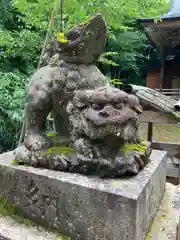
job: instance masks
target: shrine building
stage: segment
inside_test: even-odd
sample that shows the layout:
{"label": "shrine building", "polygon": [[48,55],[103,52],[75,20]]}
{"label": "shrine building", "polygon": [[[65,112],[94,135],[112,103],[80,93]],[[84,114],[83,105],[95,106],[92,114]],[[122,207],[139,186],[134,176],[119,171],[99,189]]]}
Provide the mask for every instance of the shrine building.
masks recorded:
{"label": "shrine building", "polygon": [[165,89],[180,89],[180,0],[173,0],[170,8],[167,14],[160,16],[156,22],[154,18],[144,19],[139,20],[147,36],[156,49],[158,53],[160,61],[155,64],[150,70],[147,75],[147,82],[146,86],[150,88]]}

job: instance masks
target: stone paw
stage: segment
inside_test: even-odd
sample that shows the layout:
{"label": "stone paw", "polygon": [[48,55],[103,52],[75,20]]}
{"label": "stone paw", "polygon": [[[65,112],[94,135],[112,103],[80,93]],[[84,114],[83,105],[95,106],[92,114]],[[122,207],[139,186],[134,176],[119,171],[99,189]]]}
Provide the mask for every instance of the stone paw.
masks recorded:
{"label": "stone paw", "polygon": [[37,151],[49,148],[51,146],[51,142],[49,138],[46,136],[42,134],[38,134],[34,133],[33,134],[29,134],[29,135],[25,137],[24,144],[28,150],[35,151]]}
{"label": "stone paw", "polygon": [[139,170],[143,168],[147,165],[150,160],[149,157],[151,153],[150,143],[146,142],[142,142],[139,144],[125,144],[123,148],[123,160],[125,164],[127,173],[130,174],[136,175],[139,171]]}
{"label": "stone paw", "polygon": [[13,153],[15,158],[14,159],[12,162],[13,165],[22,165],[26,164],[24,165],[36,166],[37,164],[37,159],[33,156],[32,152],[27,149],[24,145],[23,145],[19,146],[19,147],[15,149]]}

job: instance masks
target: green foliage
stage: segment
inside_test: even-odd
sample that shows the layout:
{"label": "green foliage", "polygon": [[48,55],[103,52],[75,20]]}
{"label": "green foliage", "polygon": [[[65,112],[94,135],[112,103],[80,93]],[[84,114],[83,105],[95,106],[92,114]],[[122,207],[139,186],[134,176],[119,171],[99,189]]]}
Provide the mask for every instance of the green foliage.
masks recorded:
{"label": "green foliage", "polygon": [[[53,8],[55,9],[54,15],[51,22],[50,38],[54,36],[57,32],[61,32],[60,25],[61,18],[60,13],[60,1],[57,1],[54,7],[55,0],[1,0],[0,3],[0,107],[1,115],[0,119],[1,123],[0,132],[0,147],[3,151],[14,147],[19,134],[21,125],[26,91],[27,79],[36,69],[43,46]],[[148,42],[144,34],[139,31],[135,18],[156,17],[167,11],[169,4],[166,0],[95,0],[88,1],[80,0],[67,0],[63,2],[63,18],[62,20],[64,33],[73,25],[85,20],[98,12],[102,12],[107,21],[109,29],[108,40],[104,52],[97,63],[103,73],[111,78],[124,79],[130,83],[143,84],[144,78],[150,58],[155,55],[155,52]]]}
{"label": "green foliage", "polygon": [[[134,33],[134,27],[131,23],[137,18],[157,16],[167,10],[168,4],[166,0],[130,0],[128,1],[124,0],[118,1],[120,0],[93,0],[89,1],[79,0],[67,0],[63,2],[63,20],[64,32],[71,26],[85,20],[89,17],[98,12],[102,12],[106,18],[109,28],[109,42],[111,46],[115,44],[121,48],[118,52],[121,62],[124,61],[126,66],[128,58],[128,69],[132,61],[132,69],[136,68],[133,64],[137,54],[132,54],[133,49],[140,51],[136,44],[134,45],[135,40]],[[37,65],[39,55],[41,51],[48,26],[49,18],[52,12],[55,2],[54,0],[30,0],[32,1],[24,0],[14,0],[5,2],[5,0],[1,3],[4,7],[4,15],[8,17],[8,19],[12,19],[12,12],[16,18],[17,29],[8,31],[6,29],[1,29],[0,36],[0,46],[2,46],[4,50],[3,55],[4,58],[13,58],[18,56],[23,59],[25,63],[35,66]],[[60,31],[60,1],[57,1],[51,29],[52,30],[51,34],[55,35],[55,32]],[[118,66],[113,60],[106,56],[102,56],[100,61],[106,65]],[[139,45],[143,44],[144,37],[139,35],[139,33],[135,33]],[[117,52],[107,48],[105,52]],[[7,11],[7,7],[11,9],[11,11]],[[126,53],[127,49],[131,49],[129,51]],[[6,14],[6,12],[10,12],[10,14]]]}
{"label": "green foliage", "polygon": [[117,56],[118,54],[118,52],[104,52],[104,54],[103,52],[98,60],[98,62],[103,64],[105,66],[110,65],[115,67],[120,65],[118,64],[114,61],[110,59],[108,59],[108,56],[113,57],[113,56]]}
{"label": "green foliage", "polygon": [[1,196],[0,199],[0,215],[6,216],[10,216],[11,217],[20,223],[22,223],[26,225],[27,226],[35,225],[31,222],[32,221],[26,218],[25,217],[22,211],[13,204],[9,203],[8,198],[4,196]]}
{"label": "green foliage", "polygon": [[0,149],[1,151],[5,151],[7,149],[12,149],[16,146],[17,140],[19,136],[21,127],[22,125],[23,113],[24,105],[26,97],[27,77],[19,73],[6,73],[0,72]]}

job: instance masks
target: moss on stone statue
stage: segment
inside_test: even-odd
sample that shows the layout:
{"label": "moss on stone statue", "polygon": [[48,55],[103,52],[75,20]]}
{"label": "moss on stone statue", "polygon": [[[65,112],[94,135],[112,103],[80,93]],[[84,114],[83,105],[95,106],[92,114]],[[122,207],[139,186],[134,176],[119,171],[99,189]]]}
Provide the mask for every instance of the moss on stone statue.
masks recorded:
{"label": "moss on stone statue", "polygon": [[121,150],[126,153],[129,151],[133,150],[135,151],[139,151],[143,153],[147,153],[146,152],[148,149],[148,142],[147,144],[144,140],[143,142],[140,143],[142,144],[134,144],[128,143],[121,146]]}
{"label": "moss on stone statue", "polygon": [[40,153],[41,156],[52,155],[56,155],[60,154],[69,155],[73,153],[73,148],[66,146],[53,146],[45,150],[42,150]]}
{"label": "moss on stone statue", "polygon": [[63,236],[59,234],[57,234],[57,239],[55,240],[71,240],[71,238],[66,236]]}
{"label": "moss on stone statue", "polygon": [[57,132],[51,132],[46,135],[49,137],[56,137],[57,136]]}
{"label": "moss on stone statue", "polygon": [[15,159],[14,159],[11,164],[14,165],[18,165],[18,161]]}
{"label": "moss on stone statue", "polygon": [[72,154],[73,152],[73,148],[69,146],[69,140],[67,137],[63,137],[59,136],[56,132],[53,132],[48,134],[49,137],[51,142],[51,146],[47,149],[41,149],[43,150],[32,152],[34,151],[26,151],[25,145],[19,152],[20,158],[20,160],[16,159],[19,157],[14,158],[11,164],[13,165],[17,165],[25,163],[28,165],[31,165],[31,156],[35,156],[36,158],[40,157],[41,158],[43,157],[44,159],[48,158],[48,162],[50,158],[59,155],[63,155],[61,154],[68,156]]}
{"label": "moss on stone statue", "polygon": [[51,132],[47,134],[48,137],[52,143],[53,148],[55,146],[60,146],[64,145],[62,146],[67,146],[69,145],[69,141],[68,137],[64,137],[57,134],[59,133],[53,132]]}

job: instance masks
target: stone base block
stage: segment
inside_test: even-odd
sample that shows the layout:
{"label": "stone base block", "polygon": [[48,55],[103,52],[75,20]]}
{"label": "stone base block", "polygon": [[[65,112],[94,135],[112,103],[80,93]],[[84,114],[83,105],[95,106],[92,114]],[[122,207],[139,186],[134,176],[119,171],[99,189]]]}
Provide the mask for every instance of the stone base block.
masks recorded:
{"label": "stone base block", "polygon": [[0,194],[8,196],[9,201],[19,206],[28,217],[39,223],[56,229],[63,234],[70,236],[72,240],[144,240],[147,232],[159,206],[165,189],[166,173],[166,152],[154,150],[151,155],[151,161],[144,170],[141,171],[137,176],[129,178],[104,180],[94,177],[89,177],[76,174],[52,171],[44,169],[36,169],[31,167],[11,165],[13,158],[12,152],[0,155]]}

